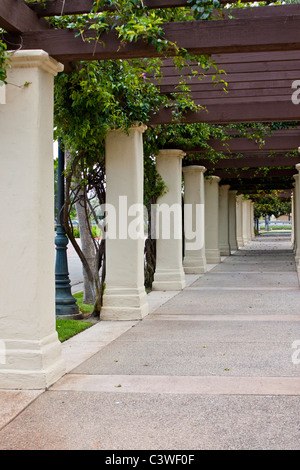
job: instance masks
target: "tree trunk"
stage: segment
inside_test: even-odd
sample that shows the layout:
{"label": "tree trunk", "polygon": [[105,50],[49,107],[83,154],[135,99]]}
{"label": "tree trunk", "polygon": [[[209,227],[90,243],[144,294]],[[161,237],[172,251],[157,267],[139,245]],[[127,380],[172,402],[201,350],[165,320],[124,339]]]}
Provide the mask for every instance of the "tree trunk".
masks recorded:
{"label": "tree trunk", "polygon": [[[66,159],[68,159],[69,166],[66,178],[66,185],[65,208],[63,215],[63,222],[68,236],[83,265],[84,281],[84,302],[94,303],[94,310],[91,316],[99,319],[102,305],[106,269],[105,256],[105,241],[103,238],[99,244],[93,237],[90,222],[90,214],[94,212],[87,195],[88,185],[82,185],[82,177],[79,169],[81,156],[77,154],[72,162],[70,153],[66,151]],[[76,206],[81,237],[81,244],[75,239],[70,217],[70,213],[72,206]],[[101,204],[105,197],[105,188],[101,183],[99,188],[99,177],[102,184],[103,176],[97,174],[92,185],[96,191]],[[89,299],[88,294],[91,290],[93,298]],[[101,272],[101,277],[98,273]]]}
{"label": "tree trunk", "polygon": [[[75,205],[79,226],[81,250],[93,274],[95,278],[95,249],[91,235],[91,228],[89,224],[85,202],[85,191],[80,189],[77,194]],[[83,290],[84,294],[83,299],[83,303],[94,304],[96,296],[94,283],[91,283],[83,263],[82,269],[83,273]],[[66,162],[69,164],[71,160],[70,150],[65,149]],[[73,175],[74,180],[73,185],[78,186],[79,181],[77,176]]]}
{"label": "tree trunk", "polygon": [[[90,222],[87,217],[86,211],[82,201],[84,201],[84,192],[80,191],[78,195],[79,199],[75,204],[76,211],[79,225],[80,238],[82,251],[89,265],[92,272],[95,273],[95,249],[93,241],[91,237],[91,229]],[[83,265],[83,293],[84,291],[83,303],[94,304],[95,300],[95,288],[90,282],[85,269]]]}

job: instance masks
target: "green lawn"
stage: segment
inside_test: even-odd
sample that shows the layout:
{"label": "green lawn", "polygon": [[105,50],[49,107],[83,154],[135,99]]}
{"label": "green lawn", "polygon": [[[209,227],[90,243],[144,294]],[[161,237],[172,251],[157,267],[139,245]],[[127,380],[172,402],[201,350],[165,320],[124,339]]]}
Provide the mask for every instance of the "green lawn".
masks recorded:
{"label": "green lawn", "polygon": [[56,329],[58,334],[59,342],[63,342],[72,337],[83,331],[93,325],[93,323],[91,322],[84,321],[80,320],[64,319],[56,319]]}
{"label": "green lawn", "polygon": [[80,293],[73,294],[73,296],[76,300],[80,310],[83,313],[92,313],[94,308],[94,306],[90,304],[84,304],[83,301],[83,292],[78,292]]}
{"label": "green lawn", "polygon": [[[94,324],[94,323],[83,320],[61,319],[56,319],[56,328],[60,342],[65,341],[73,336],[74,336],[88,328]],[[80,292],[73,295],[76,299],[78,305],[81,312],[85,314],[93,312],[93,305],[83,303],[83,292]]]}

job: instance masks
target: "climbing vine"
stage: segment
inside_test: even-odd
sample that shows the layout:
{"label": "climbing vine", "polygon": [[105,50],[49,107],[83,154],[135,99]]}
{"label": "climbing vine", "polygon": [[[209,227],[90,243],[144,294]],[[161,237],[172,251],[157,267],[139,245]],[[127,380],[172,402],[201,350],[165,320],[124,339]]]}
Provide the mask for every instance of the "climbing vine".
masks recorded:
{"label": "climbing vine", "polygon": [[0,41],[0,83],[6,81],[6,76],[7,58],[7,47],[5,43],[1,40]]}

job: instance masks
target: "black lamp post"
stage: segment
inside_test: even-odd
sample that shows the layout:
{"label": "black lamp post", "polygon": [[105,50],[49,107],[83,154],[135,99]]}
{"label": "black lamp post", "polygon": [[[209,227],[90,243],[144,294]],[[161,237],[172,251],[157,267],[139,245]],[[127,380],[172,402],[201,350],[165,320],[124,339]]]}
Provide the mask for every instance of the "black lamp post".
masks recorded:
{"label": "black lamp post", "polygon": [[61,143],[59,139],[58,152],[58,206],[57,231],[55,240],[56,252],[55,275],[56,303],[56,315],[60,317],[69,318],[79,318],[83,315],[79,311],[78,305],[76,304],[76,300],[72,295],[68,269],[67,252],[68,239],[66,235],[65,230],[61,222],[61,217],[65,198],[64,163],[64,153],[61,148]]}

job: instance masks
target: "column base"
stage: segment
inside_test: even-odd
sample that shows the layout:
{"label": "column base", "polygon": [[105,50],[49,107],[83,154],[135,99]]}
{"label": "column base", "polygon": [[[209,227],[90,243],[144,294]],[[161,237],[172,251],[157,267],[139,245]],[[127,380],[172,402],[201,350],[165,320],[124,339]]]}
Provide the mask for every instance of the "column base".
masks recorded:
{"label": "column base", "polygon": [[187,274],[202,274],[206,272],[207,268],[206,259],[202,257],[192,257],[186,256],[183,261],[183,265],[184,271]]}
{"label": "column base", "polygon": [[229,256],[231,255],[231,251],[229,245],[225,246],[220,246],[220,255],[223,256]]}
{"label": "column base", "polygon": [[221,260],[220,251],[217,249],[208,249],[210,250],[206,250],[206,260],[208,264],[217,264],[221,262]]}
{"label": "column base", "polygon": [[238,248],[240,248],[244,246],[244,242],[243,239],[239,238],[237,240],[237,244]]}
{"label": "column base", "polygon": [[231,253],[232,251],[236,251],[238,248],[238,247],[237,243],[233,243],[231,244],[230,245],[230,249]]}
{"label": "column base", "polygon": [[156,271],[154,277],[154,281],[152,284],[152,290],[157,291],[170,291],[175,290],[175,291],[184,289],[186,285],[185,276],[183,269],[175,271],[168,270],[164,271]]}
{"label": "column base", "polygon": [[2,350],[0,366],[0,389],[21,390],[45,390],[62,377],[66,372],[65,363],[61,355],[61,345],[56,332],[41,340],[2,340],[6,350]]}
{"label": "column base", "polygon": [[122,288],[118,289],[106,289],[103,299],[103,306],[100,313],[100,319],[106,321],[133,321],[140,320],[146,316],[149,312],[149,307],[146,293],[144,288],[136,289],[129,289]]}
{"label": "column base", "polygon": [[300,250],[298,247],[295,251],[295,261],[298,266],[300,263]]}

